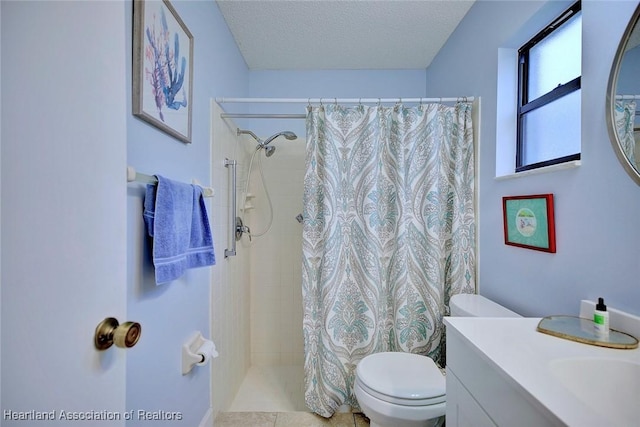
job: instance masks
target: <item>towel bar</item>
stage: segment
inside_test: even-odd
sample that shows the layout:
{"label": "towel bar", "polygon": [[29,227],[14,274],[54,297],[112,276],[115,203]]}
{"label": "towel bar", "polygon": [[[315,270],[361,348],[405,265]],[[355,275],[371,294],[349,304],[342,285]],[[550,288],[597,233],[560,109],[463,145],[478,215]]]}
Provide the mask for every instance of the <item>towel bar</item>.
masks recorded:
{"label": "towel bar", "polygon": [[[131,166],[127,166],[127,182],[133,182],[133,181],[150,184],[157,184],[157,179],[155,176],[144,174],[138,172]],[[202,187],[202,193],[204,197],[213,197],[215,193],[214,189],[210,187],[205,187],[201,186],[197,180],[193,179],[192,184],[198,185]]]}

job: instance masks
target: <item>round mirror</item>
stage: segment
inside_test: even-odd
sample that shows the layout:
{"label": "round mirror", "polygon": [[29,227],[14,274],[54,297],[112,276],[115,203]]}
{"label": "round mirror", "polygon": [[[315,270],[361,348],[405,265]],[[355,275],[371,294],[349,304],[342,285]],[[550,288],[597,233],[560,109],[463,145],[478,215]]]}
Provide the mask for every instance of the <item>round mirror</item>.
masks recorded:
{"label": "round mirror", "polygon": [[614,59],[607,92],[607,119],[610,136],[615,151],[623,165],[632,178],[640,185],[640,26],[638,22],[640,15],[640,5],[632,17],[623,36]]}

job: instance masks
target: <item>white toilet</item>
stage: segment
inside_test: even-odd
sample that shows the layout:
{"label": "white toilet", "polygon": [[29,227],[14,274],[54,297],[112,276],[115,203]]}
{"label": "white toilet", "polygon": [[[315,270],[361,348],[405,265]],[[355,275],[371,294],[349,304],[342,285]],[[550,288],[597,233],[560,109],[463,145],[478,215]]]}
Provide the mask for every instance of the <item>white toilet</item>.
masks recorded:
{"label": "white toilet", "polygon": [[[446,384],[445,377],[431,358],[421,355],[399,352],[381,352],[364,357],[357,365],[354,389],[356,397],[364,414],[369,418],[371,427],[429,427],[443,425],[446,403]],[[478,317],[521,317],[516,313],[479,295],[471,294],[460,294],[452,297],[450,301],[451,316]]]}

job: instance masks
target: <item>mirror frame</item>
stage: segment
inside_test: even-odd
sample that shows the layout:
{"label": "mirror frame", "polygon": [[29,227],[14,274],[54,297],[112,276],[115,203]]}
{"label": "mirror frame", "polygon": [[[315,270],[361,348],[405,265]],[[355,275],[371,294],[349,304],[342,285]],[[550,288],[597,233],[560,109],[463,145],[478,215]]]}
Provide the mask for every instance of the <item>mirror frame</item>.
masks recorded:
{"label": "mirror frame", "polygon": [[640,5],[638,5],[631,18],[627,26],[619,43],[613,62],[609,78],[606,97],[606,120],[611,142],[615,152],[618,158],[629,175],[639,186],[640,184],[640,172],[631,163],[625,154],[618,135],[615,124],[615,105],[616,89],[622,60],[631,35],[640,18]]}

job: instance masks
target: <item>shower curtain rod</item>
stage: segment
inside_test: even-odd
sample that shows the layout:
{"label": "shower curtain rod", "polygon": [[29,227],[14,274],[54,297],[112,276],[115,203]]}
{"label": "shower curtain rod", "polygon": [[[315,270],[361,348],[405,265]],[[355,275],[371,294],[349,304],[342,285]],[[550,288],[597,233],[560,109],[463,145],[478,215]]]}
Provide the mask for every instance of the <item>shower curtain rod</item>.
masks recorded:
{"label": "shower curtain rod", "polygon": [[[474,96],[468,97],[430,98],[231,98],[219,97],[214,99],[218,104],[229,103],[290,103],[307,104],[340,103],[344,104],[349,103],[355,104],[372,103],[399,103],[403,102],[412,103],[431,103],[435,102],[438,103],[466,101],[470,102],[474,102]],[[266,114],[244,113],[221,113],[220,118],[254,118],[277,119],[305,119],[307,114]]]}
{"label": "shower curtain rod", "polygon": [[402,102],[415,103],[436,102],[440,103],[449,102],[469,101],[470,102],[474,101],[474,96],[468,97],[429,98],[337,98],[249,98],[231,98],[219,97],[214,99],[218,103],[301,103],[305,104],[320,103],[353,103],[357,104],[362,103],[397,103]]}
{"label": "shower curtain rod", "polygon": [[237,113],[221,113],[220,116],[222,118],[255,118],[262,119],[260,118],[279,119],[305,119],[307,114],[259,114]]}
{"label": "shower curtain rod", "polygon": [[[640,100],[640,95],[625,95],[617,94],[615,97],[616,100],[628,101],[635,100]],[[635,112],[635,116],[640,116],[640,110],[636,110]]]}

